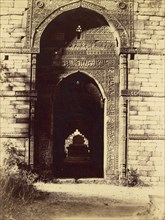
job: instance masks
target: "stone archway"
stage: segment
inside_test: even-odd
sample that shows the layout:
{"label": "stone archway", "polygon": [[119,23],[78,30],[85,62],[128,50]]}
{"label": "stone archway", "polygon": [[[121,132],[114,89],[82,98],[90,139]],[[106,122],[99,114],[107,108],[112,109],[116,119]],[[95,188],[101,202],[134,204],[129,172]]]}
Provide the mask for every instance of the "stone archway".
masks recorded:
{"label": "stone archway", "polygon": [[[54,117],[53,134],[54,139],[53,150],[53,157],[54,175],[57,177],[70,177],[74,178],[91,177],[103,177],[103,151],[104,153],[103,145],[104,147],[103,141],[104,131],[103,127],[104,119],[104,101],[101,93],[97,85],[94,80],[85,74],[80,72],[75,72],[77,73],[72,74],[61,81],[57,88],[54,99],[54,108],[53,113]],[[77,129],[78,134],[73,135],[72,142],[65,147],[65,141],[69,135],[74,134]],[[85,137],[88,141],[85,145]]]}
{"label": "stone archway", "polygon": [[[55,115],[53,110],[54,102],[54,98],[59,82],[68,77],[74,72],[78,72],[87,73],[100,87],[104,94],[105,105],[104,112],[104,133],[103,144],[104,152],[103,177],[108,178],[115,173],[118,168],[119,135],[119,57],[118,53],[119,49],[119,43],[104,17],[96,12],[85,8],[77,8],[61,14],[57,17],[48,25],[43,33],[41,40],[41,51],[37,59],[37,82],[38,98],[36,112],[36,130],[35,159],[35,164],[40,166],[44,169],[53,170],[53,154],[54,138],[53,134],[54,124],[54,119]],[[76,29],[80,23],[82,28],[81,37],[77,37]],[[76,12],[82,18],[74,20]]]}
{"label": "stone archway", "polygon": [[79,1],[67,4],[64,5],[52,12],[43,19],[40,23],[36,24],[36,26],[32,33],[31,43],[32,45],[32,51],[37,52],[37,54],[40,50],[40,42],[42,35],[44,32],[47,26],[58,16],[71,10],[81,8],[88,9],[95,12],[99,15],[102,15],[108,24],[111,31],[115,37],[118,41],[120,50],[128,49],[130,45],[128,29],[127,31],[125,28],[117,18],[105,8],[91,2],[79,0]]}

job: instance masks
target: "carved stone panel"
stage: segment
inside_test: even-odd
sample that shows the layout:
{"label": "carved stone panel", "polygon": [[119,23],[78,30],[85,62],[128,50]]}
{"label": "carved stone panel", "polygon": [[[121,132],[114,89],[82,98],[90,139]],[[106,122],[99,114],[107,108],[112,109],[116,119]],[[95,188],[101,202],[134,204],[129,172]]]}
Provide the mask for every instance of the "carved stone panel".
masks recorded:
{"label": "carved stone panel", "polygon": [[[50,101],[54,94],[54,89],[62,79],[67,77],[79,71],[87,75],[95,80],[101,90],[103,96],[105,100],[105,111],[104,120],[105,126],[104,149],[106,153],[105,166],[106,167],[105,174],[106,176],[110,175],[114,173],[117,166],[115,162],[118,157],[118,137],[118,108],[119,94],[118,87],[119,71],[118,67],[119,63],[119,57],[117,53],[117,45],[116,40],[112,31],[108,26],[104,26],[82,31],[80,39],[76,37],[65,46],[63,35],[64,33],[56,32],[53,38],[56,38],[56,45],[53,47],[45,47],[43,51],[46,55],[43,57],[49,56],[50,58],[48,61],[49,65],[45,65],[44,60],[40,65],[38,75],[40,82],[44,85],[38,93],[41,96],[47,97]],[[52,110],[48,110],[44,115],[49,115]],[[44,153],[45,150],[43,144],[41,148]],[[49,131],[50,135],[53,135],[53,128],[52,131]],[[44,83],[48,80],[50,81],[48,84]],[[51,160],[45,162],[47,165]],[[52,84],[52,90],[49,89]]]}

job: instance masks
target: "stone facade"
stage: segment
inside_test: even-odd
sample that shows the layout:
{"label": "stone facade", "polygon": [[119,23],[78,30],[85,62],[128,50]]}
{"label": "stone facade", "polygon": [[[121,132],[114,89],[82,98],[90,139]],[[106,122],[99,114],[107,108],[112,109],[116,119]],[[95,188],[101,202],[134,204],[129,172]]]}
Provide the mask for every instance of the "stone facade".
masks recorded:
{"label": "stone facade", "polygon": [[[103,16],[107,22],[110,28],[109,35],[113,35],[114,38],[113,43],[117,39],[116,53],[117,65],[115,68],[115,75],[108,75],[107,67],[100,71],[105,72],[104,79],[99,72],[90,74],[89,68],[81,68],[81,71],[89,73],[96,81],[104,92],[107,101],[104,119],[105,126],[104,149],[104,178],[108,179],[119,172],[121,174],[125,168],[137,168],[141,176],[141,179],[148,183],[156,184],[160,182],[164,181],[164,145],[165,141],[164,124],[164,47],[165,24],[164,17],[164,1],[148,0],[129,0],[125,1],[115,0],[88,0],[77,1],[63,0],[59,1],[47,0],[38,1],[32,0],[1,0],[1,10],[0,14],[1,32],[0,40],[1,72],[0,78],[1,82],[0,100],[1,108],[0,110],[1,116],[0,138],[1,166],[3,165],[4,145],[9,140],[15,143],[19,151],[23,153],[27,163],[33,166],[34,162],[34,155],[36,151],[35,140],[35,126],[34,121],[36,116],[35,106],[37,102],[36,75],[37,61],[37,57],[40,52],[40,42],[42,35],[51,21],[55,20],[58,16],[70,10],[76,9],[80,7],[88,9],[97,13]],[[70,75],[74,71],[78,70],[78,66],[73,68],[69,68],[65,75]],[[115,101],[113,106],[113,98],[115,96]],[[112,90],[113,96],[109,96]],[[109,111],[114,108],[114,112]],[[111,113],[115,113],[113,118]],[[51,154],[51,149],[47,154]],[[51,144],[48,149],[52,148]]]}
{"label": "stone facade", "polygon": [[134,46],[140,50],[141,52],[136,55],[134,60],[129,62],[129,90],[137,90],[137,94],[129,98],[129,127],[128,162],[129,166],[138,167],[143,180],[154,184],[158,181],[162,181],[164,177],[164,167],[164,125],[164,45],[164,24],[163,15],[164,17],[163,1],[135,1],[134,10],[135,9],[134,20],[135,39]]}

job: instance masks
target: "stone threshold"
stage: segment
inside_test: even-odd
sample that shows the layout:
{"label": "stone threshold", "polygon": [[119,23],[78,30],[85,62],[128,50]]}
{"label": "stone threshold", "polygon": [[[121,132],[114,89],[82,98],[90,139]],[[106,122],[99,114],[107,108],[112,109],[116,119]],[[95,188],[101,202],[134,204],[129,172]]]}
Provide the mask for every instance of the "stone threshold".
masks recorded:
{"label": "stone threshold", "polygon": [[106,184],[107,182],[107,180],[103,178],[82,178],[78,179],[74,178],[57,178],[52,180],[53,183],[65,184],[69,183],[67,184],[80,184],[78,183],[87,184]]}

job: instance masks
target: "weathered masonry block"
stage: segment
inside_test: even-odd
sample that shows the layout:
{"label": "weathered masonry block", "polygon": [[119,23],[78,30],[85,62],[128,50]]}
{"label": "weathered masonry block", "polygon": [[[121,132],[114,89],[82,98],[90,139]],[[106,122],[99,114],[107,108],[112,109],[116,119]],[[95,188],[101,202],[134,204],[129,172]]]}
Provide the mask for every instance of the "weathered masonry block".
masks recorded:
{"label": "weathered masonry block", "polygon": [[[78,171],[70,172],[70,176],[74,177],[84,169],[88,178],[97,177],[111,180],[116,175],[124,176],[129,168],[137,169],[142,180],[147,183],[156,185],[164,181],[164,155],[165,141],[164,114],[165,92],[164,88],[165,52],[165,33],[164,0],[158,0],[80,0],[63,0],[59,1],[37,0],[1,0],[0,5],[0,103],[0,164],[2,168],[7,144],[12,143],[22,155],[24,161],[38,172],[45,172],[50,173],[57,177],[67,177],[67,171],[72,169],[65,153],[67,138],[79,131],[85,138],[89,146],[89,154],[86,159],[86,165],[81,167],[77,162],[74,171],[79,167]],[[75,13],[78,19],[74,18]]]}
{"label": "weathered masonry block", "polygon": [[142,180],[146,180],[146,178],[155,184],[163,179],[164,175],[164,167],[163,169],[164,163],[163,159],[164,155],[164,141],[162,140],[140,140],[134,141],[136,140],[130,140],[129,145],[128,158],[128,162],[131,167],[139,170],[140,175]]}

